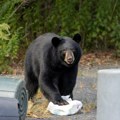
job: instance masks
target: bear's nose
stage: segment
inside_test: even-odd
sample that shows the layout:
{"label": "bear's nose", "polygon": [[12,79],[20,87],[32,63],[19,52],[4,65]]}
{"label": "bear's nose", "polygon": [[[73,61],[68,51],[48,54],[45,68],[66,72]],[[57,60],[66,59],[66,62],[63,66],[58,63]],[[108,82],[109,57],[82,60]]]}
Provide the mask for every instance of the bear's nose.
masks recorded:
{"label": "bear's nose", "polygon": [[73,62],[73,58],[71,57],[70,56],[67,60],[69,64],[72,64]]}
{"label": "bear's nose", "polygon": [[68,60],[70,62],[72,62],[73,61],[72,57],[69,57]]}

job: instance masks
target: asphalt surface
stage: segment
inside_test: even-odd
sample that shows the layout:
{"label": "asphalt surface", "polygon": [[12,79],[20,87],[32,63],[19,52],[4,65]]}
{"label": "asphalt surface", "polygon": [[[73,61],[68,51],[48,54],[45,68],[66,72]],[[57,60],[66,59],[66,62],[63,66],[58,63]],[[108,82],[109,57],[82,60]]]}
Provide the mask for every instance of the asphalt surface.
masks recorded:
{"label": "asphalt surface", "polygon": [[69,116],[56,116],[54,115],[49,118],[44,118],[46,119],[41,118],[43,119],[38,119],[28,118],[25,120],[96,120],[96,111],[94,110],[89,113],[80,114],[80,113],[75,115]]}

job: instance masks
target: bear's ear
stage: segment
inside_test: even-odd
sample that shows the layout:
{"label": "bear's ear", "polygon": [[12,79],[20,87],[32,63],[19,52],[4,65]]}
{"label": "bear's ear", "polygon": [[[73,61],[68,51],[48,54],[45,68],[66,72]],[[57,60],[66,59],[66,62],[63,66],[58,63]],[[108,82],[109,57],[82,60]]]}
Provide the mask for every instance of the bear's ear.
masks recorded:
{"label": "bear's ear", "polygon": [[73,40],[77,42],[78,43],[82,42],[81,41],[81,35],[77,33],[77,34],[74,35]]}
{"label": "bear's ear", "polygon": [[62,40],[57,37],[53,37],[52,39],[52,43],[54,47],[58,47],[59,43],[60,44],[61,41]]}

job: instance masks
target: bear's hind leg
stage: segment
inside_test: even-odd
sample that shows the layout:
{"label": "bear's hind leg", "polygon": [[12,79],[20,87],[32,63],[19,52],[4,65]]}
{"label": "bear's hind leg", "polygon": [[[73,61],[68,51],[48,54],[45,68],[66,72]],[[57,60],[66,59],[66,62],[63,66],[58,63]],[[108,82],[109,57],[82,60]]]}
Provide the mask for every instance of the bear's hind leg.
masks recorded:
{"label": "bear's hind leg", "polygon": [[34,98],[33,97],[37,92],[39,85],[38,87],[38,82],[37,78],[32,74],[34,73],[29,74],[25,75],[26,87],[26,88],[28,91],[28,99],[32,98],[30,99]]}

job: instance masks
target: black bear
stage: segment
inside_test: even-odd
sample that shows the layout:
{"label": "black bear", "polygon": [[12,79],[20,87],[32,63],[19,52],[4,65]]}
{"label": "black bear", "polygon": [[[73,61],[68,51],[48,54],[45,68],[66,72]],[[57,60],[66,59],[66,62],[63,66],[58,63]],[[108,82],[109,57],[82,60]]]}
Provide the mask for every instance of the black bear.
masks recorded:
{"label": "black bear", "polygon": [[46,98],[50,101],[52,101],[54,104],[63,105],[69,104],[68,103],[60,97],[63,95],[70,95],[71,98],[73,98],[72,92],[76,82],[76,78],[78,69],[78,63],[81,57],[81,50],[79,44],[81,40],[81,36],[79,34],[75,34],[73,38],[73,39],[69,37],[62,37],[57,35],[53,33],[47,33],[40,36],[35,40],[32,42],[27,51],[25,61],[25,75],[26,87],[28,91],[29,99],[33,97],[36,93],[38,89],[39,86],[41,90],[41,91]]}

